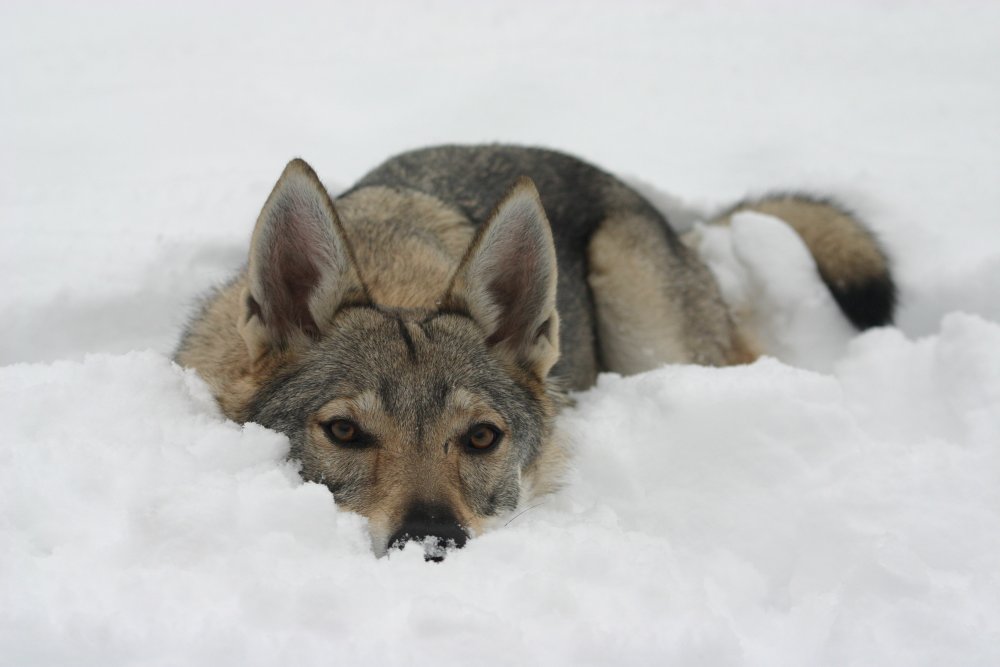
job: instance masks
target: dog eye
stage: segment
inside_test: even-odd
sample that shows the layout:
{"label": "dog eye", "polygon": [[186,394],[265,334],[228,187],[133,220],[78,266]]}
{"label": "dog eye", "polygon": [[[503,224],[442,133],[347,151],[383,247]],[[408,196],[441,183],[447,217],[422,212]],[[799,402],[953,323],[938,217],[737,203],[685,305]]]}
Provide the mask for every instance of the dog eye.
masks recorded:
{"label": "dog eye", "polygon": [[493,425],[485,423],[480,423],[472,426],[463,437],[462,441],[467,450],[481,453],[489,451],[495,448],[499,443],[502,438],[502,432]]}
{"label": "dog eye", "polygon": [[369,440],[356,423],[348,419],[338,418],[325,423],[322,426],[328,438],[334,443],[341,446],[350,447],[361,447],[369,444]]}

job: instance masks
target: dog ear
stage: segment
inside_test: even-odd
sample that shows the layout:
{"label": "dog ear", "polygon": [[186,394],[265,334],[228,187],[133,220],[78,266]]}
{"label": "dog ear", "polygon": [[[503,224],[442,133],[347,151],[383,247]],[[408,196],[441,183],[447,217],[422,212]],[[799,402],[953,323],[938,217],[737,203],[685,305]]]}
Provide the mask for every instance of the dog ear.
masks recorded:
{"label": "dog ear", "polygon": [[521,178],[509,191],[490,218],[478,231],[456,273],[444,302],[464,306],[487,333],[487,342],[544,380],[559,355],[559,324],[556,304],[557,264],[551,229],[535,186],[529,178]]}
{"label": "dog ear", "polygon": [[329,195],[309,165],[301,159],[293,159],[286,167],[263,207],[253,233],[249,258],[247,286],[243,294],[243,310],[238,327],[253,361],[272,351],[283,351],[291,346],[319,337],[330,319],[345,299],[364,297],[364,289],[356,270],[341,224]]}

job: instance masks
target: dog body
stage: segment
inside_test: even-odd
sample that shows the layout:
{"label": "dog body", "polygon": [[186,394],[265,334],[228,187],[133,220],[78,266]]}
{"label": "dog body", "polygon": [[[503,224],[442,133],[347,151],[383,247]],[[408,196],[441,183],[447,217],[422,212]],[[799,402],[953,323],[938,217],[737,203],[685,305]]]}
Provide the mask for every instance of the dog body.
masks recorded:
{"label": "dog body", "polygon": [[[726,307],[712,273],[651,204],[620,180],[575,158],[548,150],[506,146],[446,146],[415,151],[391,158],[333,201],[305,162],[291,161],[265,204],[254,231],[247,268],[205,301],[180,343],[175,359],[203,375],[227,416],[238,421],[254,421],[287,434],[304,478],[328,485],[339,505],[367,516],[376,553],[402,540],[428,537],[429,558],[445,543],[460,544],[532,496],[554,489],[567,456],[566,445],[552,427],[566,390],[588,388],[602,370],[631,374],[669,363],[730,364],[750,361],[760,352]],[[740,209],[776,214],[800,234],[842,310],[861,328],[890,321],[894,292],[885,257],[869,233],[851,215],[827,203],[791,195],[738,204],[710,223],[723,225]]]}

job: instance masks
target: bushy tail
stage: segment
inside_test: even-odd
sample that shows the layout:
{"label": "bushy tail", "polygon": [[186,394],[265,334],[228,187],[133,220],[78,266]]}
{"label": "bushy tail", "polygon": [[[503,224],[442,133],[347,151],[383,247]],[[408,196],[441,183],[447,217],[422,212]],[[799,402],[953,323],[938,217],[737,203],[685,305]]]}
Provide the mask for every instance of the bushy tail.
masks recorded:
{"label": "bushy tail", "polygon": [[803,195],[782,193],[741,202],[712,219],[709,223],[728,224],[734,214],[744,211],[753,211],[779,218],[793,228],[802,239],[814,258],[821,278],[844,314],[859,330],[892,324],[896,300],[896,287],[892,277],[888,258],[872,232],[850,212],[832,202]]}

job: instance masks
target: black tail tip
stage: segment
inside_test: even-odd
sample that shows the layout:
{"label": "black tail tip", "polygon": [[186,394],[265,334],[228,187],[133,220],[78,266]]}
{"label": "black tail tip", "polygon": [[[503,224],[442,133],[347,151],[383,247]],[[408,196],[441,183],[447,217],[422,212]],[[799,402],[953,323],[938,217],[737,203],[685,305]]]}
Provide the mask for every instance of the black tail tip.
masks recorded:
{"label": "black tail tip", "polygon": [[897,287],[889,275],[883,275],[876,277],[871,277],[853,284],[839,285],[826,281],[831,293],[842,311],[855,327],[862,331],[874,327],[889,326],[893,324],[897,301]]}

